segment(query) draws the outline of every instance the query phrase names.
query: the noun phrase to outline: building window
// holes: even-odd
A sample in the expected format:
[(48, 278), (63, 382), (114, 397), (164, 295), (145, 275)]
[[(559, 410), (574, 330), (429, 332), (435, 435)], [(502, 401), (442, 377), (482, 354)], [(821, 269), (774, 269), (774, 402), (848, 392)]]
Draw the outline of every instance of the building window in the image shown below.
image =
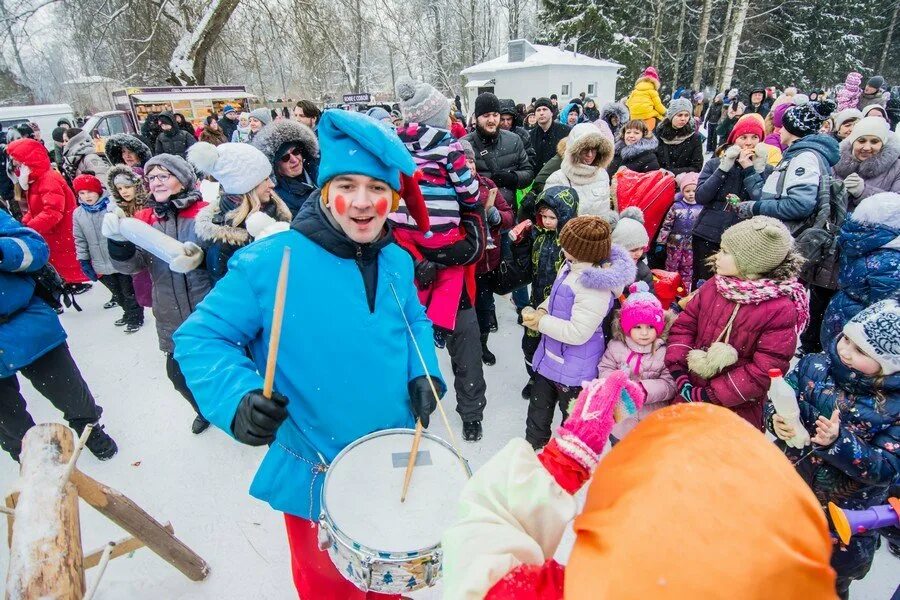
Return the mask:
[(562, 84), (561, 89), (561, 96), (566, 97), (570, 96), (570, 84)]
[(587, 95), (592, 96), (596, 95), (596, 83), (589, 83), (587, 87)]

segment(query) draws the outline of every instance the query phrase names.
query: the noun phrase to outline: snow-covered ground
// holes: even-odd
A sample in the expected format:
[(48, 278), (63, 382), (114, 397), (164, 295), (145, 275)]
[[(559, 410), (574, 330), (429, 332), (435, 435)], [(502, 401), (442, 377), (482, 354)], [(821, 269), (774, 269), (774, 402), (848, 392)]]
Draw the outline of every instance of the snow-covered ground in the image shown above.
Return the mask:
[[(214, 427), (198, 437), (190, 433), (192, 410), (174, 390), (165, 376), (163, 355), (159, 352), (152, 316), (148, 313), (146, 326), (137, 334), (127, 335), (113, 325), (119, 311), (101, 309), (109, 294), (99, 286), (78, 298), (85, 312), (68, 312), (62, 317), (73, 353), (104, 412), (103, 422), (120, 447), (119, 455), (104, 464), (85, 451), (78, 464), (89, 475), (126, 494), (161, 522), (172, 521), (177, 536), (204, 558), (212, 567), (208, 580), (194, 584), (146, 548), (110, 562), (96, 600), (165, 600), (236, 599), (275, 600), (296, 598), (291, 581), (287, 546), (281, 516), (247, 494), (247, 487), (265, 450), (242, 446)], [(475, 470), (511, 438), (523, 435), (526, 406), (519, 392), (526, 379), (520, 351), (520, 329), (515, 326), (513, 308), (506, 300), (498, 298), (498, 314), (502, 331), (492, 335), (490, 345), (498, 358), (498, 365), (485, 368), (488, 385), (488, 404), (484, 421), (485, 437), (479, 444), (465, 444), (462, 449)], [(854, 600), (884, 600), (890, 598), (900, 584), (900, 562), (882, 548), (868, 577), (852, 586)], [(84, 547), (88, 551), (126, 534), (82, 503), (81, 522)], [(36, 422), (61, 421), (61, 415), (23, 379), (23, 391)], [(5, 496), (17, 477), (17, 466), (4, 455), (0, 457), (0, 490)], [(452, 389), (443, 401), (459, 440), (461, 424), (453, 411), (455, 403)], [(0, 572), (5, 580), (8, 559), (5, 544), (0, 543)], [(415, 593), (416, 600), (441, 598), (438, 588)], [(571, 533), (565, 538), (557, 558), (565, 560), (572, 543)], [(443, 423), (436, 415), (431, 430), (445, 438)], [(446, 353), (440, 358), (444, 375), (451, 374)], [(97, 574), (91, 569), (86, 576), (90, 582)]]

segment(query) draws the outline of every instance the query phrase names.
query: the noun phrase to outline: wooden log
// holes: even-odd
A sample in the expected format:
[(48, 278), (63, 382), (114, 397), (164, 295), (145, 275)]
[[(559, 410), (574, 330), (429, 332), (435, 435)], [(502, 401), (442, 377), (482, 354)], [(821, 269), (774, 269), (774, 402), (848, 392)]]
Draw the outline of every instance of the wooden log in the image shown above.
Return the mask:
[(191, 580), (200, 581), (208, 577), (209, 567), (205, 561), (131, 500), (119, 492), (89, 477), (76, 468), (70, 477), (82, 499), (134, 537), (140, 540), (155, 553), (178, 569)]
[(73, 451), (73, 435), (64, 425), (48, 423), (34, 426), (25, 435), (22, 448), (19, 490), (10, 551), (10, 559), (6, 587), (6, 600), (22, 600), (36, 598), (52, 598), (80, 600), (84, 596), (85, 586), (83, 571), (77, 488), (71, 483), (62, 484), (62, 477)]
[[(121, 539), (115, 543), (114, 548), (111, 553), (111, 558), (116, 558), (130, 553), (145, 546), (144, 542), (137, 538), (130, 536)], [(85, 570), (92, 568), (98, 565), (106, 546), (84, 555), (83, 566)], [(166, 523), (163, 527), (168, 533), (173, 534), (174, 529), (171, 523)]]

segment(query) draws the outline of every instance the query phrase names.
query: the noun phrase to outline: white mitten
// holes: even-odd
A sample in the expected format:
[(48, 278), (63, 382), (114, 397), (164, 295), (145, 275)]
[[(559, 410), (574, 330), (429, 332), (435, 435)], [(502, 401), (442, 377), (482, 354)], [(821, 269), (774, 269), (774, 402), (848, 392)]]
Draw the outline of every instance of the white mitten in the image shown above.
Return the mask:
[(289, 230), (289, 223), (276, 221), (275, 219), (264, 213), (260, 212), (254, 212), (247, 217), (245, 221), (246, 229), (254, 240), (258, 240), (273, 234)]
[(735, 164), (736, 160), (740, 154), (740, 148), (736, 145), (732, 145), (724, 151), (720, 159), (720, 162), (718, 168), (724, 172), (729, 172)]
[(203, 250), (193, 242), (185, 242), (183, 245), (183, 254), (171, 260), (169, 267), (171, 271), (184, 274), (189, 272), (195, 269), (202, 263), (204, 256)]
[(118, 213), (121, 209), (115, 212), (111, 211), (104, 215), (101, 227), (101, 233), (106, 237), (115, 241), (123, 242), (127, 241), (125, 237), (120, 234), (120, 216)]
[(851, 196), (858, 197), (865, 190), (865, 180), (857, 173), (852, 173), (844, 178), (844, 184), (847, 191)]
[(768, 146), (763, 143), (758, 143), (755, 148), (754, 153), (753, 164), (754, 170), (758, 173), (763, 173), (768, 161)]

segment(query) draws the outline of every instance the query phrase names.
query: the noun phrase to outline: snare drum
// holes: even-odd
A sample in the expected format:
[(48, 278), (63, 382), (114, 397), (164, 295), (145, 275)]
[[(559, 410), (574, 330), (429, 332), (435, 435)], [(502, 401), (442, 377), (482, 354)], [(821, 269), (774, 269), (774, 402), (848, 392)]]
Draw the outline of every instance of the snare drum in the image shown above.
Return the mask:
[(373, 433), (355, 441), (338, 454), (329, 466), (322, 489), (319, 540), (320, 549), (327, 550), (338, 571), (361, 590), (389, 594), (407, 592), (433, 585), (440, 577), (442, 569), (441, 535), (456, 519), (458, 497), (472, 471), (448, 443), (429, 433), (423, 432), (409, 490), (405, 502), (399, 501), (414, 434), (411, 429), (391, 429)]

